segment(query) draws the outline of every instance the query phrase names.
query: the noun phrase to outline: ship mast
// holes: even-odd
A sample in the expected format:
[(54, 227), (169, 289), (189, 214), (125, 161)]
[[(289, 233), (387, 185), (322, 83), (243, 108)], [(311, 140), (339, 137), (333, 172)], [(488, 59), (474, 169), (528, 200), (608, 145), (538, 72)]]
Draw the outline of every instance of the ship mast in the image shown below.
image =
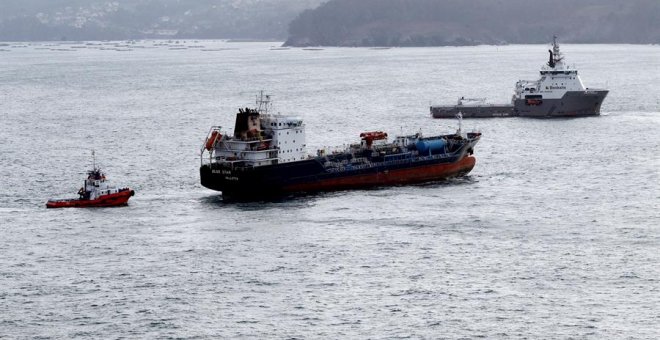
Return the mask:
[(271, 97), (270, 95), (264, 95), (264, 91), (260, 91), (260, 95), (256, 96), (256, 100), (257, 110), (259, 114), (267, 114), (269, 110), (270, 110), (272, 106)]
[(559, 63), (563, 60), (563, 56), (561, 54), (560, 50), (559, 45), (557, 42), (557, 36), (553, 36), (553, 44), (552, 49), (550, 52), (550, 60), (548, 64), (551, 68), (555, 67), (557, 63)]
[(456, 117), (458, 121), (458, 129), (456, 133), (458, 136), (462, 136), (462, 130), (463, 116), (462, 112), (459, 111), (456, 115)]

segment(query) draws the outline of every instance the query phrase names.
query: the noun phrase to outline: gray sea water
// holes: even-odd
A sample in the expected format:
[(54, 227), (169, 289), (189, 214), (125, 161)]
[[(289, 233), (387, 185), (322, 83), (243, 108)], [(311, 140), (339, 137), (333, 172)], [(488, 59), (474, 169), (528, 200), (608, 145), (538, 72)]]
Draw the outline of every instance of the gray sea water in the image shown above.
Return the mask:
[[(276, 111), (305, 118), (308, 150), (356, 141), (361, 130), (447, 132), (455, 130), (455, 121), (430, 119), (428, 103), (454, 103), (459, 96), (486, 97), (495, 102), (508, 102), (517, 79), (535, 79), (548, 54), (544, 45), (385, 49), (344, 48), (271, 50), (271, 43), (184, 42), (177, 46), (206, 46), (175, 49), (160, 42), (138, 42), (134, 46), (7, 43), (0, 55), (0, 338), (85, 339), (142, 338), (212, 339), (219, 338), (405, 338), (656, 339), (660, 330), (660, 46), (610, 45), (562, 45), (568, 63), (576, 65), (586, 86), (610, 88), (599, 117), (547, 120), (517, 118), (465, 120), (466, 129), (479, 129), (484, 136), (474, 152), (478, 162), (469, 177), (433, 184), (319, 194), (274, 202), (228, 203), (199, 184), (199, 150), (210, 125), (224, 125), (231, 131), (236, 108), (251, 106), (259, 89), (274, 95)], [(125, 208), (46, 210), (47, 199), (74, 196), (91, 164), (91, 149), (113, 183), (134, 188), (137, 193)]]

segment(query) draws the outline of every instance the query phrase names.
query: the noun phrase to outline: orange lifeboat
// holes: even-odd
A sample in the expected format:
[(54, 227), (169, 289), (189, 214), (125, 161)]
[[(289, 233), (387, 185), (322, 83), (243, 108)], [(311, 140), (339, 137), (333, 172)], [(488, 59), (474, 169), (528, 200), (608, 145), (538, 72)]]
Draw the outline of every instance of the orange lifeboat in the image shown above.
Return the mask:
[(210, 151), (213, 147), (217, 140), (218, 140), (223, 136), (217, 131), (213, 131), (207, 141), (205, 146), (206, 150)]

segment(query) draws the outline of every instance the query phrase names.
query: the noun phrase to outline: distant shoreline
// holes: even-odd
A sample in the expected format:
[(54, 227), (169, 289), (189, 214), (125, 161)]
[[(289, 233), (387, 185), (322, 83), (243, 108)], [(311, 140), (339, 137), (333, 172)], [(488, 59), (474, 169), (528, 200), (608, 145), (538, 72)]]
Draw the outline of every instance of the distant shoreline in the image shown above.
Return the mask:
[(654, 0), (511, 0), (503, 1), (481, 0), (418, 0), (412, 1), (390, 0), (329, 0), (315, 9), (303, 12), (289, 24), (289, 36), (284, 45), (295, 47), (334, 46), (391, 47), (458, 46), (522, 44), (545, 43), (558, 35), (560, 43), (601, 44), (660, 44), (660, 1)]
[[(131, 39), (77, 40), (0, 40), (0, 47), (11, 47), (12, 44), (57, 44), (68, 45), (90, 43), (142, 42), (147, 41), (170, 42), (174, 43), (209, 42), (221, 42), (237, 44), (244, 43), (269, 43), (277, 47), (297, 49), (301, 49), (310, 48), (314, 49), (337, 48), (364, 48), (378, 50), (414, 48), (460, 47), (495, 46), (493, 47), (506, 46), (545, 45), (548, 43), (539, 42), (523, 43), (489, 44), (455, 45), (435, 45), (431, 46), (427, 45), (413, 46), (408, 45), (404, 46), (374, 46), (370, 45), (358, 46), (326, 45), (302, 45), (298, 46), (288, 45), (282, 40), (256, 39), (227, 39), (221, 38), (217, 39), (201, 38), (174, 39), (162, 38), (141, 38), (139, 39)], [(660, 43), (647, 43), (595, 42), (563, 42), (562, 45), (620, 45), (643, 46), (660, 46)]]

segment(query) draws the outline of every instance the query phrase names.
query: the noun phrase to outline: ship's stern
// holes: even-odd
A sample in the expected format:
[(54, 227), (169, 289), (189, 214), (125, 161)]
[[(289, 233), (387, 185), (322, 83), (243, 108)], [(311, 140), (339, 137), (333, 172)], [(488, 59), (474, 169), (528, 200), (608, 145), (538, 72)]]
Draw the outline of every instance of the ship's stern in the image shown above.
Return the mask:
[(221, 191), (223, 195), (235, 192), (247, 191), (254, 187), (255, 181), (251, 180), (250, 171), (241, 170), (218, 163), (213, 163), (209, 164), (205, 164), (200, 167), (201, 185), (212, 190)]
[(276, 182), (270, 181), (269, 171), (272, 167), (268, 166), (257, 168), (233, 168), (227, 165), (218, 163), (205, 164), (200, 167), (200, 171), (201, 185), (209, 189), (222, 192), (223, 199), (237, 199), (267, 197), (271, 196), (277, 192), (278, 187)]
[(205, 164), (200, 167), (200, 171), (201, 185), (209, 189), (218, 191), (222, 191), (224, 186), (224, 181), (218, 176), (213, 173), (212, 166), (211, 164)]

